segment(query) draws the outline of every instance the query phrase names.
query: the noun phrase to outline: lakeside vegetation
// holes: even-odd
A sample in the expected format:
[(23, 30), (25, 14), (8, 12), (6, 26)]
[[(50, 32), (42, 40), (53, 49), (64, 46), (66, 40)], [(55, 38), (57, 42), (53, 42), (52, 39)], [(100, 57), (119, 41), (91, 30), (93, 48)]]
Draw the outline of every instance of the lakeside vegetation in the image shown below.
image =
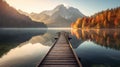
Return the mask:
[(76, 21), (71, 24), (71, 27), (74, 28), (81, 28), (85, 29), (90, 28), (95, 28), (99, 29), (104, 28), (120, 28), (120, 7), (119, 7), (112, 9), (108, 9), (104, 11), (99, 12), (94, 15), (90, 17), (86, 17), (88, 16), (82, 18), (78, 18)]

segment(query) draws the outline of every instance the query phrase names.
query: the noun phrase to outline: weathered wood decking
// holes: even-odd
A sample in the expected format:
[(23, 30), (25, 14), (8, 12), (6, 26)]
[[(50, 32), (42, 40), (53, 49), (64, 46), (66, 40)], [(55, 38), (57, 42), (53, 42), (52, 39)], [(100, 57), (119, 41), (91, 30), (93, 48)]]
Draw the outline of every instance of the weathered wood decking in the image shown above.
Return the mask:
[(68, 38), (65, 32), (61, 32), (58, 39), (47, 54), (38, 66), (39, 67), (82, 67), (82, 66), (79, 60), (78, 60), (77, 56), (71, 46), (70, 41), (69, 43)]

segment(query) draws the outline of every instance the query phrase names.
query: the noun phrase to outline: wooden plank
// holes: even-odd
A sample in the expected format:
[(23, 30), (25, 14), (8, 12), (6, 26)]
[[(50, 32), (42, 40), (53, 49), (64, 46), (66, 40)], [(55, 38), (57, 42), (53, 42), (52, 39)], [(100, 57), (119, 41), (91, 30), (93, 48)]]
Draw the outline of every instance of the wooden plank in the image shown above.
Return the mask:
[(76, 62), (72, 61), (60, 61), (62, 62), (58, 61), (60, 62), (55, 61), (57, 62), (51, 61), (45, 61), (43, 62), (42, 63), (42, 64), (46, 64), (49, 65), (47, 64), (51, 65), (49, 64), (56, 65), (60, 64), (59, 65), (61, 64), (66, 64), (64, 65), (70, 64), (68, 65), (78, 64)]
[(49, 55), (74, 55), (69, 53), (71, 52), (67, 53), (69, 52), (65, 53), (60, 53), (62, 54), (58, 53), (49, 53)]
[(64, 50), (59, 51), (61, 50), (57, 50), (55, 51), (51, 51), (51, 53), (71, 53), (71, 51), (66, 51), (68, 50), (64, 51)]
[[(39, 67), (80, 67), (78, 59), (76, 59), (76, 57), (74, 53), (72, 48), (71, 47), (69, 42), (68, 42), (66, 34), (63, 32), (61, 32), (57, 41), (50, 50), (44, 58), (40, 63), (38, 66)], [(82, 65), (80, 66), (82, 67)]]
[(72, 59), (74, 60), (44, 60), (47, 62), (66, 62), (71, 61), (72, 62), (76, 62), (76, 60)]
[(59, 58), (52, 58), (46, 57), (46, 60), (75, 60), (75, 58), (61, 58), (63, 59)]
[(52, 56), (46, 56), (49, 58), (74, 58), (74, 56), (56, 56), (58, 57)]
[(80, 66), (74, 65), (41, 65), (41, 67), (78, 67)]

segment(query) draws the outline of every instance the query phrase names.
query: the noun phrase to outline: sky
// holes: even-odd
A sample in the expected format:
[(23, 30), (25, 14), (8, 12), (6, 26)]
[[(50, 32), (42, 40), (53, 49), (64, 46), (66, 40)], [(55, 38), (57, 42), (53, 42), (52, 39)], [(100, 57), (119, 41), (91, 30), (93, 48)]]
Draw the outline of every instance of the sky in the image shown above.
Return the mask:
[(103, 10), (112, 9), (110, 8), (120, 7), (120, 0), (6, 0), (9, 5), (17, 9), (17, 10), (19, 9), (26, 12), (30, 13), (32, 12), (39, 13), (45, 10), (51, 10), (57, 6), (58, 5), (63, 4), (68, 7), (69, 6), (71, 6), (75, 8), (80, 9), (78, 10), (84, 14), (84, 15), (89, 16), (94, 15), (94, 14)]

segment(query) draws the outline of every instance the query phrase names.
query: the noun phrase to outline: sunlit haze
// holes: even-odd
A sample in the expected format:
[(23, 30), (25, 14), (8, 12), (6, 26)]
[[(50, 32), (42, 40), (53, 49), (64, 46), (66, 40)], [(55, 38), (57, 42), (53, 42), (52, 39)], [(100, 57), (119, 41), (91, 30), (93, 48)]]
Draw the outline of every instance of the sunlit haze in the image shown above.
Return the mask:
[(20, 9), (24, 11), (29, 13), (34, 12), (39, 13), (45, 10), (50, 10), (56, 7), (57, 5), (62, 4), (69, 6), (71, 6), (77, 8), (84, 14), (88, 16), (92, 15), (97, 12), (108, 9), (108, 8), (112, 8), (119, 7), (120, 5), (120, 0), (6, 0), (9, 4), (17, 9)]

